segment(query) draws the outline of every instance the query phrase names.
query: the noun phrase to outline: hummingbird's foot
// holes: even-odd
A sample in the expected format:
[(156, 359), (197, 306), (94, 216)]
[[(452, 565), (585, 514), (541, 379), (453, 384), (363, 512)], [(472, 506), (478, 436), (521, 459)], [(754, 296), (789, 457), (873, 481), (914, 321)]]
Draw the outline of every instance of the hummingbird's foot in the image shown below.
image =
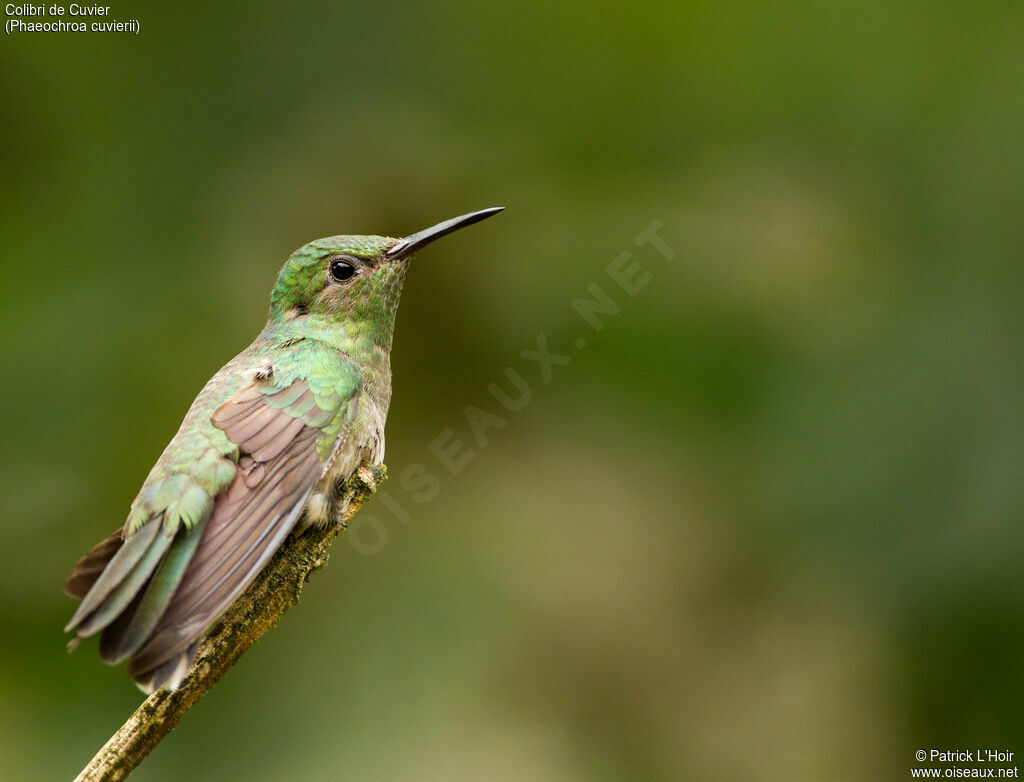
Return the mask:
[(373, 495), (387, 474), (385, 465), (373, 465), (363, 462), (346, 482), (339, 481), (331, 487), (312, 493), (307, 501), (304, 511), (290, 533), (290, 537), (298, 537), (311, 527), (326, 527), (336, 524), (347, 530), (349, 519), (353, 512), (352, 508), (354, 499), (357, 507)]
[(374, 465), (364, 461), (350, 477), (346, 482), (337, 486), (337, 500), (331, 516), (344, 530), (348, 528), (348, 519), (354, 514), (353, 501), (356, 509), (374, 494), (382, 481), (386, 478), (387, 472), (384, 464)]
[(371, 494), (375, 492), (379, 484), (386, 476), (386, 470), (381, 466), (375, 466), (363, 463), (357, 470), (355, 476), (362, 485), (363, 489)]

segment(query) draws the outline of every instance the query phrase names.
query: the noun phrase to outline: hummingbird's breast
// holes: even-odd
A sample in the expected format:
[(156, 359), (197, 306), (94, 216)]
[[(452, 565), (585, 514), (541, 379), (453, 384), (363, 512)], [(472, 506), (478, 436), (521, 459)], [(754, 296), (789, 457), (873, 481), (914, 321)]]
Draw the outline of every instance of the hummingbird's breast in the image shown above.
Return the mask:
[(336, 522), (345, 511), (343, 487), (361, 464), (382, 465), (385, 453), (385, 426), (391, 395), (391, 372), (388, 352), (381, 349), (373, 361), (363, 366), (363, 381), (356, 416), (356, 421), (350, 436), (340, 441), (323, 475), (314, 487), (299, 526), (304, 527), (311, 525), (326, 526)]
[(375, 346), (373, 359), (363, 366), (363, 385), (360, 395), (356, 431), (360, 433), (360, 462), (367, 462), (375, 466), (382, 464), (385, 450), (385, 425), (390, 403), (392, 388), (392, 379), (389, 350), (381, 346)]

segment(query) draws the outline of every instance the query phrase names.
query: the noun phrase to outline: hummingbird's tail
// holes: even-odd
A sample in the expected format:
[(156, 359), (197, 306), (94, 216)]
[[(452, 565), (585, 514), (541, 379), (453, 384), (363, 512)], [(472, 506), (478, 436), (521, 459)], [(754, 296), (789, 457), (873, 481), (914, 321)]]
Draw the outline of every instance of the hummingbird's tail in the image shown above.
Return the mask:
[(69, 596), (78, 600), (82, 600), (90, 590), (115, 554), (119, 551), (124, 542), (123, 533), (123, 528), (119, 528), (116, 532), (96, 545), (76, 563), (71, 572), (64, 583), (64, 592)]
[(104, 565), (103, 570), (91, 585), (65, 629), (76, 633), (77, 638), (84, 638), (119, 625), (116, 621), (123, 614), (130, 614), (149, 584), (151, 576), (172, 544), (176, 531), (164, 524), (162, 513), (133, 533), (126, 536), (123, 543)]
[[(79, 600), (84, 600), (105, 570), (124, 545), (123, 527), (96, 545), (76, 563), (64, 584), (64, 591), (69, 596)], [(140, 676), (135, 677), (136, 683), (143, 692), (149, 694), (162, 685), (172, 690), (178, 687), (191, 666), (198, 646), (198, 640), (182, 653)], [(69, 644), (69, 649), (74, 649), (82, 639), (77, 634)], [(131, 614), (136, 612), (129, 609), (126, 613)]]
[[(81, 639), (100, 632), (100, 657), (109, 664), (115, 665), (133, 656), (149, 641), (180, 583), (202, 535), (206, 520), (202, 519), (190, 529), (183, 526), (179, 529), (168, 528), (161, 513), (128, 536), (118, 533), (99, 544), (77, 564), (66, 583), (66, 591), (82, 601), (65, 630), (76, 632), (69, 647), (73, 649)], [(189, 643), (131, 675), (147, 693), (160, 686), (177, 687), (189, 669), (195, 650), (197, 638), (190, 638)]]
[[(78, 561), (65, 581), (64, 590), (67, 595), (79, 600), (83, 600), (111, 561), (124, 544), (123, 529), (119, 529), (113, 534), (96, 545), (83, 557)], [(186, 651), (142, 676), (135, 677), (136, 684), (145, 694), (150, 694), (160, 686), (165, 686), (169, 689), (177, 689), (190, 667), (198, 646), (196, 641)], [(69, 649), (74, 649), (82, 639), (77, 634), (69, 644)]]

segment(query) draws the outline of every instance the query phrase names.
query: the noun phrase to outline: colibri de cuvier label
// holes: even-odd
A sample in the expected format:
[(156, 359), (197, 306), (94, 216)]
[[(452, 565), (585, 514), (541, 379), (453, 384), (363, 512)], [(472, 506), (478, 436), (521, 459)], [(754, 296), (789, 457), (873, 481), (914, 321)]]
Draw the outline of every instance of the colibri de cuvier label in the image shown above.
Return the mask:
[(142, 26), (138, 19), (122, 20), (111, 18), (111, 7), (100, 5), (86, 5), (74, 3), (67, 5), (42, 5), (7, 3), (5, 7), (5, 31), (7, 35), (18, 33), (47, 32), (125, 32), (138, 35)]

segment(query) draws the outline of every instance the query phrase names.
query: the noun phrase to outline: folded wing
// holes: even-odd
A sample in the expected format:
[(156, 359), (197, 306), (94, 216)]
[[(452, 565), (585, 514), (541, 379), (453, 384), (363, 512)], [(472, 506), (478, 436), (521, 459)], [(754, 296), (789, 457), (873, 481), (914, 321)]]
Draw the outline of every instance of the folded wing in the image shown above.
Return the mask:
[(100, 656), (111, 665), (129, 659), (128, 671), (147, 692), (163, 685), (176, 688), (187, 671), (199, 640), (263, 567), (293, 527), (324, 468), (324, 460), (333, 447), (324, 437), (344, 437), (349, 430), (337, 422), (354, 418), (358, 403), (356, 386), (348, 394), (314, 394), (307, 379), (300, 377), (282, 388), (255, 381), (236, 393), (217, 409), (209, 420), (237, 446), (238, 463), (229, 485), (217, 494), (209, 511), (190, 525), (168, 524), (161, 513), (128, 534), (116, 534), (96, 547), (78, 564), (65, 585), (69, 594), (82, 597), (82, 603), (68, 626), (81, 638), (101, 631)]

